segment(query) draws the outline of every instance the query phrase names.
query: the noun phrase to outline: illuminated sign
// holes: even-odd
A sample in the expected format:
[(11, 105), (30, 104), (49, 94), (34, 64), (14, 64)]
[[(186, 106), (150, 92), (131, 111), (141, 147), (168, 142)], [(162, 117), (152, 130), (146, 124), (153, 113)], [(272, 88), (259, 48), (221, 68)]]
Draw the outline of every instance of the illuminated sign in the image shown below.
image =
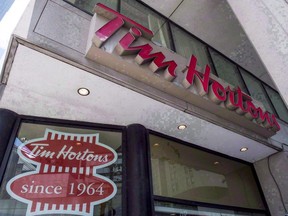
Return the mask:
[[(188, 64), (183, 67), (181, 71), (185, 71), (185, 76), (180, 84), (178, 79), (174, 82), (179, 75), (175, 71), (180, 68), (176, 59), (167, 60), (168, 49), (165, 53), (156, 49), (155, 45), (149, 42), (153, 35), (151, 31), (132, 20), (107, 7), (102, 4), (98, 4), (95, 10), (98, 16), (102, 16), (109, 20), (95, 30), (92, 39), (92, 43), (86, 54), (88, 58), (101, 63), (139, 80), (143, 81), (152, 86), (162, 90), (169, 89), (160, 85), (149, 76), (143, 68), (148, 67), (144, 65), (149, 64), (148, 69), (153, 72), (160, 72), (161, 76), (167, 81), (176, 85), (169, 93), (195, 105), (236, 123), (242, 126), (246, 126), (256, 132), (260, 132), (263, 136), (268, 137), (281, 129), (276, 119), (275, 115), (263, 110), (263, 109), (255, 104), (250, 96), (243, 92), (239, 87), (235, 88), (230, 85), (225, 86), (221, 80), (211, 77), (210, 70), (208, 63), (202, 73), (196, 69), (197, 65), (197, 60), (196, 56), (192, 55)], [(140, 65), (144, 67), (137, 69), (131, 60), (126, 56), (134, 56), (133, 61)], [(112, 43), (114, 47), (111, 52), (111, 44), (105, 47), (113, 38), (118, 40)], [(124, 34), (123, 27), (130, 28)], [(257, 129), (250, 125), (258, 125)], [(143, 74), (136, 73), (143, 70)], [(210, 100), (210, 105), (205, 102)], [(155, 80), (160, 76), (154, 76)], [(187, 98), (187, 90), (190, 94)], [(196, 92), (191, 91), (192, 87)], [(119, 58), (115, 57), (117, 54)], [(219, 106), (213, 106), (212, 104)]]
[(94, 205), (100, 204), (109, 200), (115, 196), (117, 188), (114, 182), (107, 178), (96, 173), (97, 169), (112, 165), (117, 159), (117, 154), (112, 148), (98, 142), (99, 134), (78, 134), (64, 133), (46, 129), (45, 136), (39, 139), (34, 139), (22, 144), (18, 147), (17, 152), (21, 159), (29, 163), (36, 165), (35, 171), (20, 174), (11, 179), (7, 184), (6, 188), (11, 197), (15, 199), (28, 204), (26, 215), (55, 214), (69, 214), (91, 216), (93, 215), (93, 209)]

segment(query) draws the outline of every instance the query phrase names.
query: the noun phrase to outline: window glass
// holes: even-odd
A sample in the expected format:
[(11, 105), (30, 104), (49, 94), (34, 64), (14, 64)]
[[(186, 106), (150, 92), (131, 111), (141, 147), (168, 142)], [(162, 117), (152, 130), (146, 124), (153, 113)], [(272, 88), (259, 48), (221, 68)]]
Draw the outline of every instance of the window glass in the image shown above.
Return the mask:
[[(207, 52), (206, 45), (202, 43), (181, 29), (174, 25), (171, 25), (171, 29), (174, 41), (176, 52), (186, 58), (190, 58), (192, 54), (197, 57), (197, 65), (203, 69), (203, 71), (206, 65), (207, 64), (211, 65), (211, 63), (209, 60), (208, 54)], [(211, 72), (214, 73), (213, 68), (211, 68)]]
[[(29, 213), (45, 215), (52, 215), (48, 210), (52, 210), (57, 213), (53, 215), (80, 215), (74, 212), (93, 212), (93, 216), (99, 216), (122, 215), (122, 201), (121, 197), (122, 183), (122, 150), (121, 146), (122, 142), (121, 133), (117, 132), (45, 125), (27, 123), (23, 123), (15, 140), (14, 144), (0, 189), (0, 216), (6, 216), (27, 215), (31, 215)], [(93, 202), (98, 202), (94, 206)], [(58, 212), (62, 210), (66, 212)]]
[(205, 207), (197, 206), (190, 206), (178, 204), (173, 203), (156, 201), (154, 204), (155, 206), (155, 216), (172, 216), (170, 215), (179, 216), (204, 216), (202, 215), (209, 216), (263, 216), (266, 214), (258, 213), (254, 213), (239, 211), (234, 210), (218, 209)]
[(158, 44), (171, 50), (171, 39), (169, 35), (168, 28), (168, 26), (165, 19), (161, 17), (152, 11), (148, 8), (133, 0), (122, 0), (121, 2), (120, 13), (126, 16), (149, 29), (154, 33), (154, 37), (151, 40)]
[(242, 76), (245, 82), (251, 96), (256, 100), (261, 102), (264, 106), (267, 111), (271, 113), (274, 113), (268, 100), (266, 93), (265, 93), (260, 81), (245, 71), (241, 69), (240, 69)]
[(195, 201), (230, 206), (234, 206), (255, 209), (265, 209), (256, 183), (250, 166), (239, 162), (228, 159), (209, 153), (154, 135), (150, 135), (151, 162), (152, 166), (153, 192), (155, 195), (177, 199)]
[(235, 87), (240, 87), (242, 91), (247, 92), (246, 88), (243, 82), (235, 64), (234, 64), (213, 50), (211, 49), (209, 49), (215, 68), (219, 77)]
[(279, 93), (274, 90), (266, 85), (265, 84), (265, 88), (267, 92), (269, 97), (273, 104), (280, 118), (281, 119), (287, 122), (288, 122), (288, 111), (281, 97), (280, 97)]
[(117, 10), (117, 4), (118, 0), (65, 0), (68, 2), (74, 5), (80, 9), (86, 11), (86, 12), (94, 14), (94, 12), (93, 10), (95, 6), (97, 3), (101, 3), (107, 6), (112, 9)]

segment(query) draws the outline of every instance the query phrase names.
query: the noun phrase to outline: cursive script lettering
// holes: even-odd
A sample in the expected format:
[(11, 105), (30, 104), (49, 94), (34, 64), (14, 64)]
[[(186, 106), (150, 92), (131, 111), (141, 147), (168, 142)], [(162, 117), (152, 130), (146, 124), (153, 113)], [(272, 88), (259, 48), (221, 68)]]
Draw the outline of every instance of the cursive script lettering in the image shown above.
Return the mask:
[[(94, 44), (99, 48), (114, 34), (124, 26), (129, 27), (129, 31), (121, 38), (115, 48), (115, 51), (120, 55), (136, 55), (135, 60), (139, 65), (146, 63), (150, 63), (149, 67), (152, 72), (156, 72), (161, 69), (165, 69), (164, 78), (171, 82), (176, 76), (175, 71), (177, 67), (177, 63), (172, 60), (164, 62), (166, 56), (161, 52), (153, 52), (153, 47), (148, 43), (142, 44), (144, 45), (133, 46), (134, 42), (143, 35), (147, 38), (147, 32), (151, 37), (151, 32), (139, 24), (119, 13), (101, 4), (97, 4), (96, 12), (101, 14), (110, 20), (95, 32), (93, 39)], [(280, 131), (280, 126), (277, 121), (275, 115), (263, 110), (259, 107), (256, 107), (252, 101), (251, 97), (243, 92), (239, 87), (235, 89), (231, 89), (231, 87), (225, 87), (221, 84), (210, 77), (210, 66), (207, 64), (205, 65), (204, 74), (196, 70), (197, 59), (193, 54), (190, 59), (188, 69), (185, 77), (182, 83), (183, 87), (187, 89), (194, 85), (200, 96), (208, 95), (208, 99), (214, 102), (214, 103), (224, 105), (228, 110), (235, 111), (237, 114), (245, 116), (247, 119), (251, 120), (270, 130), (276, 131)], [(113, 14), (113, 16), (107, 16), (107, 14)], [(103, 8), (105, 12), (101, 11)]]
[(56, 156), (56, 152), (45, 149), (45, 147), (49, 147), (49, 144), (39, 144), (35, 143), (30, 145), (34, 148), (32, 148), (31, 152), (28, 153), (28, 156), (38, 157), (42, 158), (59, 159), (64, 159), (82, 161), (93, 161), (102, 162), (100, 163), (108, 162), (108, 154), (97, 154), (93, 151), (86, 149), (83, 151), (74, 151), (75, 148), (72, 146), (68, 147), (67, 145), (63, 145), (63, 146)]

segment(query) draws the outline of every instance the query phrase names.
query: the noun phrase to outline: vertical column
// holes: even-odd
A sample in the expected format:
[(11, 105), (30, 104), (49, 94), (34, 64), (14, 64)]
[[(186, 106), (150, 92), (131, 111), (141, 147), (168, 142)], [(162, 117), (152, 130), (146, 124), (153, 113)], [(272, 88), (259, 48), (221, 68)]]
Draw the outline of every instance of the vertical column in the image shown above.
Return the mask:
[(14, 125), (18, 116), (17, 113), (13, 112), (9, 110), (0, 108), (0, 164), (1, 166), (2, 162), (6, 149), (7, 148), (10, 137), (13, 130)]
[(274, 154), (262, 160), (258, 161), (254, 164), (255, 169), (265, 197), (270, 211), (272, 215), (288, 215), (288, 166), (287, 168), (288, 160), (288, 153), (284, 147), (284, 151)]
[(145, 127), (139, 124), (132, 124), (127, 127), (127, 135), (126, 158), (126, 172), (127, 210), (127, 216), (153, 216), (153, 204), (150, 181), (150, 176), (148, 164), (149, 164), (148, 151), (148, 135), (147, 131)]

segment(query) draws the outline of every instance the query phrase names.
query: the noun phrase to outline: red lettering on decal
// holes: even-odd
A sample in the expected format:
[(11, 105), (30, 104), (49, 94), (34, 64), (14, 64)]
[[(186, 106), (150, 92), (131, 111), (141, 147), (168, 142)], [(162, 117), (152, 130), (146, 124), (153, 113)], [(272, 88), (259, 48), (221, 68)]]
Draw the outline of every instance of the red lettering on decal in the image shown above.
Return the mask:
[(165, 79), (169, 80), (170, 81), (176, 77), (175, 70), (177, 66), (177, 65), (175, 61), (168, 61), (164, 62), (165, 58), (164, 54), (162, 52), (150, 53), (153, 51), (153, 47), (147, 43), (147, 44), (132, 47), (131, 44), (137, 40), (137, 38), (141, 36), (141, 32), (138, 28), (132, 27), (129, 31), (119, 42), (116, 47), (116, 51), (117, 51), (119, 55), (125, 55), (138, 54), (135, 59), (137, 63), (141, 65), (142, 64), (152, 61), (149, 67), (153, 72), (157, 72), (158, 70), (166, 68), (164, 75)]
[(190, 63), (189, 64), (187, 73), (185, 78), (182, 83), (185, 88), (189, 88), (193, 83), (195, 75), (196, 75), (195, 83), (199, 94), (202, 96), (203, 96), (208, 93), (209, 82), (210, 78), (210, 69), (209, 65), (206, 65), (204, 74), (203, 75), (199, 72), (196, 70), (197, 60), (197, 59), (193, 54), (190, 59)]

